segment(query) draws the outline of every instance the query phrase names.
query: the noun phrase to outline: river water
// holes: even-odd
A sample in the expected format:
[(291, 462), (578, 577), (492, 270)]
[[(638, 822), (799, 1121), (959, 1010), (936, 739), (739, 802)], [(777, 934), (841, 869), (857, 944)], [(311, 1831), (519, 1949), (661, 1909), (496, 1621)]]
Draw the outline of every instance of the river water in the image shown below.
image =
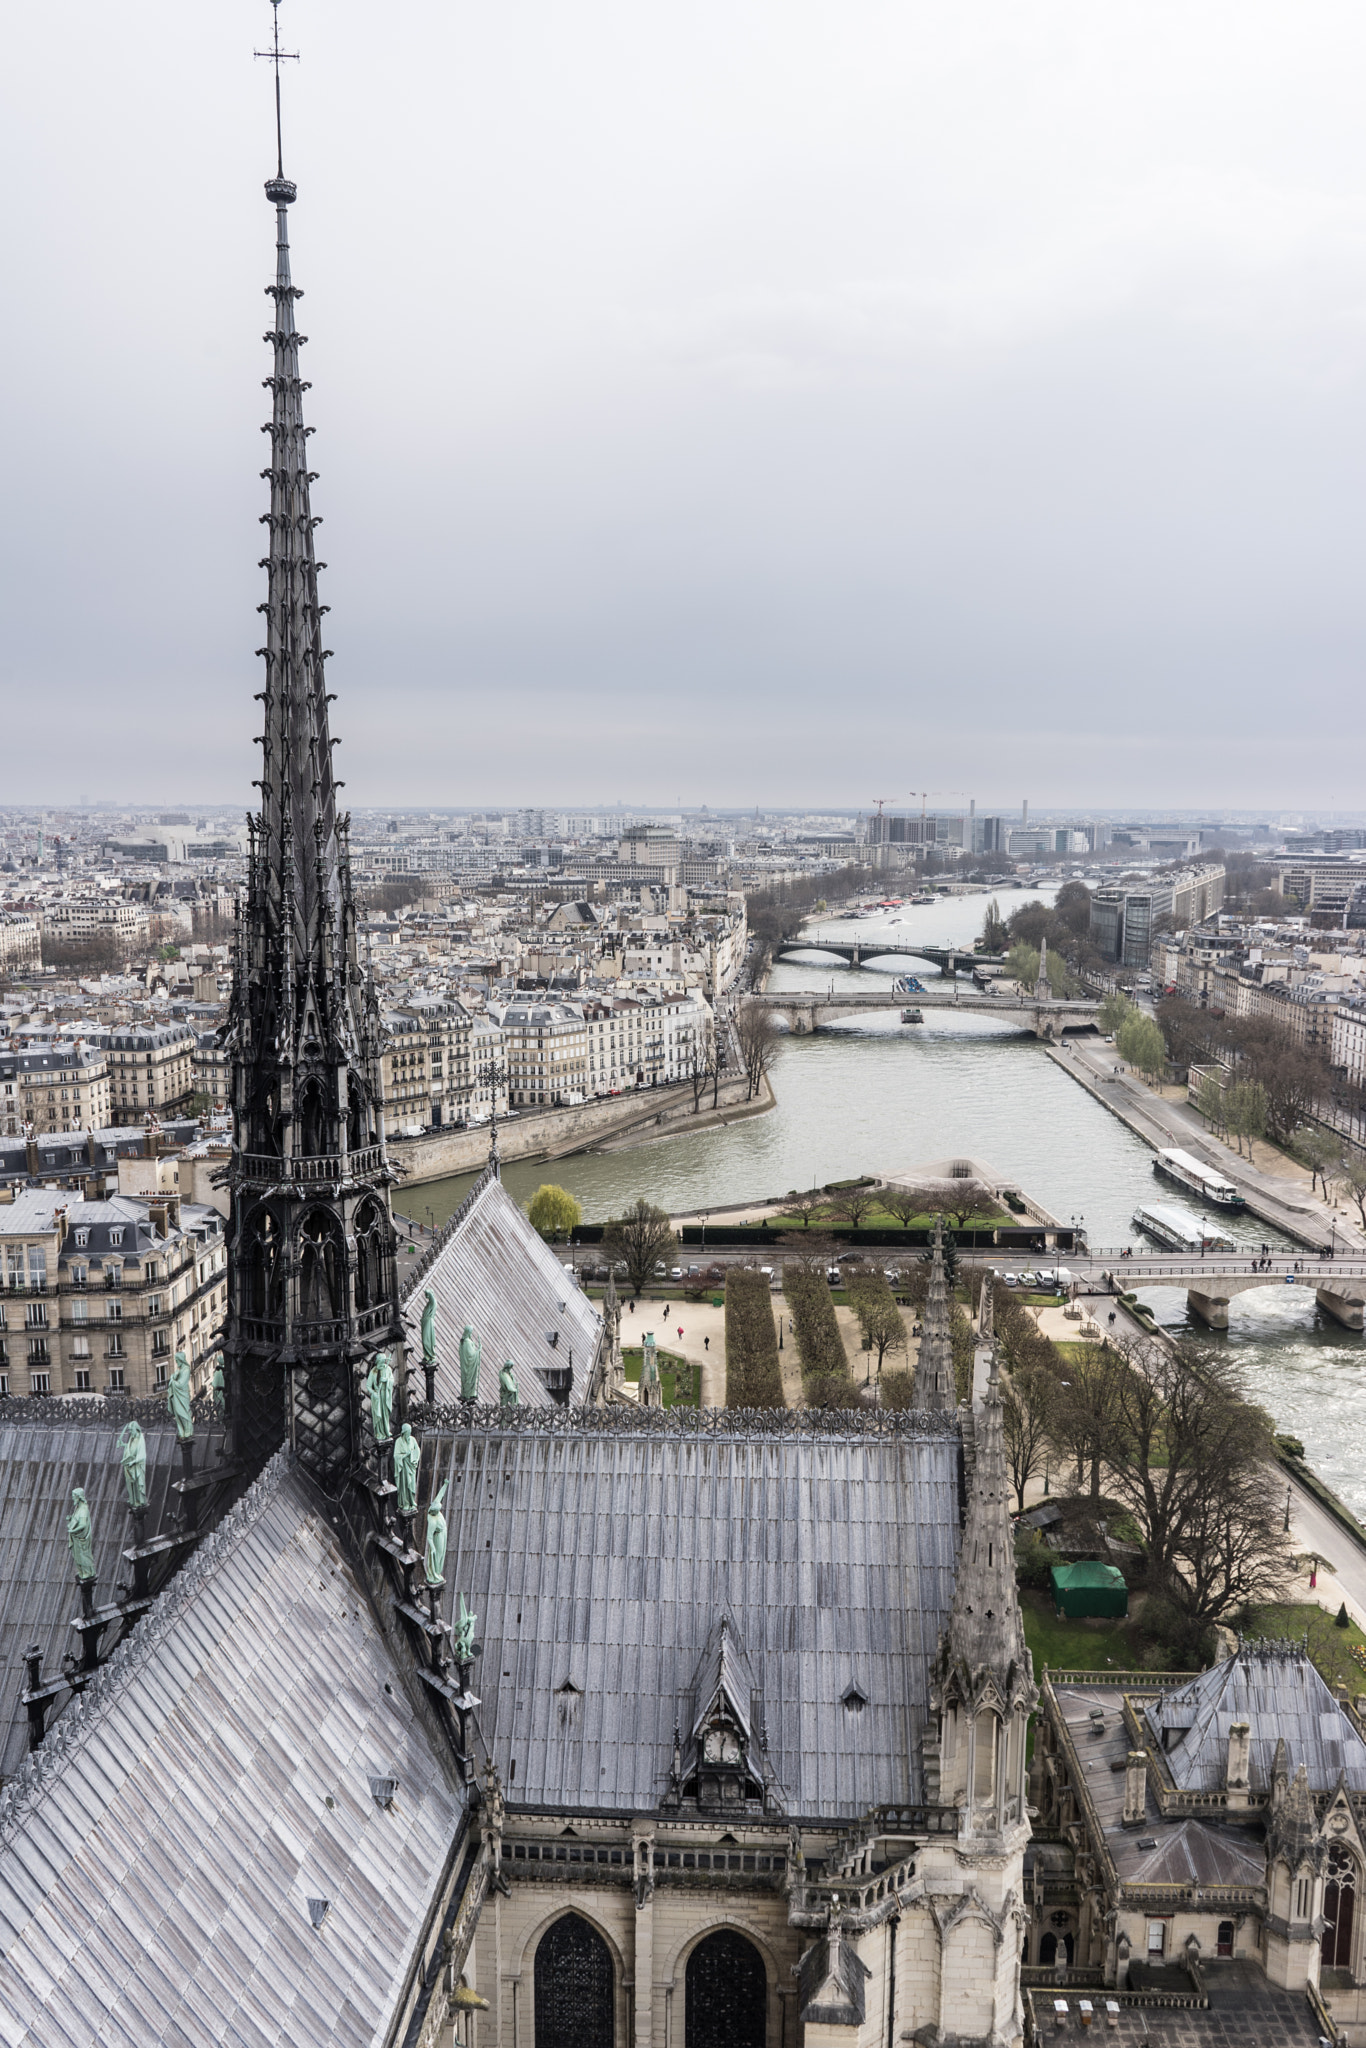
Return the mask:
[[(1064, 1072), (1035, 1040), (1005, 1018), (926, 1011), (923, 1025), (904, 1026), (886, 1009), (809, 1036), (785, 1039), (771, 1071), (777, 1108), (752, 1120), (617, 1151), (505, 1167), (505, 1184), (522, 1202), (551, 1177), (577, 1195), (587, 1221), (604, 1220), (640, 1195), (677, 1214), (761, 1199), (864, 1172), (902, 1173), (951, 1156), (970, 1156), (1025, 1189), (1060, 1221), (1082, 1218), (1094, 1248), (1139, 1242), (1129, 1222), (1137, 1202), (1156, 1193), (1151, 1150)], [(1280, 1285), (1235, 1296), (1225, 1336), (1188, 1322), (1184, 1292), (1157, 1289), (1145, 1294), (1160, 1322), (1227, 1349), (1244, 1367), (1250, 1394), (1265, 1404), (1281, 1428), (1303, 1438), (1312, 1464), (1366, 1517), (1366, 1341), (1321, 1315), (1310, 1292)], [(932, 986), (936, 971), (914, 955), (913, 943), (967, 945), (979, 934), (988, 898), (972, 895), (813, 927), (813, 934), (896, 946), (871, 968), (852, 969), (818, 952), (774, 967), (768, 990), (857, 990), (909, 971)], [(397, 1205), (419, 1221), (443, 1221), (470, 1187), (470, 1175), (401, 1191)], [(1255, 1218), (1231, 1219), (1231, 1235), (1250, 1241), (1286, 1242)], [(1004, 913), (1027, 898), (1005, 891), (1000, 902)]]

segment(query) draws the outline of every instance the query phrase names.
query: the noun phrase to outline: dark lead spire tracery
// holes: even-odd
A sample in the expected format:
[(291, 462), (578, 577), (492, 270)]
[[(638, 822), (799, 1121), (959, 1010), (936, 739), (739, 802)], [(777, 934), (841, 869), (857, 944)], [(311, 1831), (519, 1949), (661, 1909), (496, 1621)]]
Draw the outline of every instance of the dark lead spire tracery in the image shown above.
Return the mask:
[(363, 1450), (363, 1374), (376, 1349), (401, 1347), (383, 1124), (380, 1020), (372, 983), (360, 967), (345, 818), (339, 815), (333, 767), (317, 564), (302, 379), (288, 238), (288, 211), (297, 189), (280, 171), (278, 12), (275, 59), (277, 104), (277, 173), (264, 188), (277, 222), (271, 367), (268, 484), (265, 624), (258, 808), (249, 819), (249, 860), (227, 1037), (233, 1056), (234, 1145), (230, 1181), (227, 1359), (239, 1449), (250, 1457), (272, 1449), (286, 1433), (315, 1470), (333, 1475), (352, 1465)]

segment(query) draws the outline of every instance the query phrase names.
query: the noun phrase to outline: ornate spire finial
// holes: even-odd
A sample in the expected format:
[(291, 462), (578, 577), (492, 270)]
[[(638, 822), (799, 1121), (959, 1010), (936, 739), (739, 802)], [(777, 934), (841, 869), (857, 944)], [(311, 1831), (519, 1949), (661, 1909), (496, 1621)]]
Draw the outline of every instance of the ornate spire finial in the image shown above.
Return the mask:
[(915, 1407), (935, 1412), (949, 1411), (955, 1406), (951, 1316), (943, 1252), (942, 1218), (937, 1218), (934, 1232), (929, 1289), (922, 1319), (922, 1332), (916, 1370)]
[(284, 51), (280, 48), (279, 27), (279, 7), (282, 0), (271, 0), (273, 12), (273, 39), (271, 49), (254, 52), (255, 57), (269, 59), (273, 63), (277, 143), (277, 175), (266, 186), (267, 195), (272, 203), (286, 205), (296, 197), (296, 187), (284, 178), (283, 170), (280, 66), (283, 61), (299, 61), (299, 53)]

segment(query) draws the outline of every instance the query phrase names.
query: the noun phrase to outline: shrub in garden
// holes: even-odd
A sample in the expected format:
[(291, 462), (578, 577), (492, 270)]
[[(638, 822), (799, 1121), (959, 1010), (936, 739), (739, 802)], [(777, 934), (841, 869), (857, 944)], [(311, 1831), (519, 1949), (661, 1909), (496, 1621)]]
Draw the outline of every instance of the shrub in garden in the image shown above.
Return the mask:
[(726, 1365), (726, 1406), (734, 1408), (780, 1407), (785, 1406), (769, 1282), (754, 1268), (732, 1268), (726, 1282), (725, 1323)]

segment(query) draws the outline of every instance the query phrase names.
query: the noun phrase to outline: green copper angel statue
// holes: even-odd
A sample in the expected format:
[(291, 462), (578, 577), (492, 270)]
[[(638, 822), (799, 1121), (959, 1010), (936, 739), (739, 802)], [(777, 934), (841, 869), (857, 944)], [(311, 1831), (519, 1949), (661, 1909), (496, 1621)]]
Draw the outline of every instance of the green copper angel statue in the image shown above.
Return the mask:
[(430, 1501), (427, 1513), (427, 1526), (425, 1556), (425, 1574), (428, 1587), (442, 1584), (447, 1542), (447, 1525), (442, 1506), (447, 1486), (446, 1481)]
[(167, 1387), (167, 1407), (174, 1419), (178, 1439), (183, 1441), (194, 1438), (194, 1427), (191, 1405), (190, 1364), (185, 1354), (178, 1350), (175, 1355), (175, 1366)]
[(93, 1537), (91, 1513), (84, 1490), (78, 1487), (72, 1491), (72, 1511), (67, 1520), (68, 1541), (77, 1581), (94, 1581), (96, 1574), (93, 1553)]
[(478, 1397), (478, 1380), (482, 1349), (481, 1342), (475, 1335), (472, 1325), (467, 1324), (464, 1329), (459, 1350), (461, 1385), (461, 1400), (475, 1402)]
[(472, 1661), (474, 1654), (474, 1633), (478, 1618), (477, 1614), (467, 1608), (464, 1592), (459, 1595), (459, 1620), (454, 1633), (454, 1654), (457, 1662), (466, 1663)]
[(421, 1336), (424, 1366), (434, 1365), (436, 1361), (436, 1333), (435, 1329), (436, 1299), (432, 1290), (428, 1289), (424, 1296), (421, 1323)]
[(366, 1379), (366, 1387), (369, 1395), (372, 1429), (376, 1444), (387, 1443), (392, 1437), (393, 1375), (388, 1352), (382, 1350), (375, 1355)]
[(499, 1377), (500, 1397), (500, 1406), (510, 1409), (519, 1405), (519, 1397), (513, 1360), (506, 1360)]
[(421, 1457), (420, 1445), (412, 1433), (411, 1426), (405, 1421), (394, 1444), (393, 1461), (394, 1483), (397, 1490), (397, 1512), (402, 1515), (410, 1515), (416, 1511), (417, 1484)]
[(146, 1480), (146, 1441), (141, 1425), (135, 1420), (130, 1420), (124, 1427), (117, 1441), (122, 1454), (122, 1467), (129, 1509), (140, 1510), (147, 1505)]

